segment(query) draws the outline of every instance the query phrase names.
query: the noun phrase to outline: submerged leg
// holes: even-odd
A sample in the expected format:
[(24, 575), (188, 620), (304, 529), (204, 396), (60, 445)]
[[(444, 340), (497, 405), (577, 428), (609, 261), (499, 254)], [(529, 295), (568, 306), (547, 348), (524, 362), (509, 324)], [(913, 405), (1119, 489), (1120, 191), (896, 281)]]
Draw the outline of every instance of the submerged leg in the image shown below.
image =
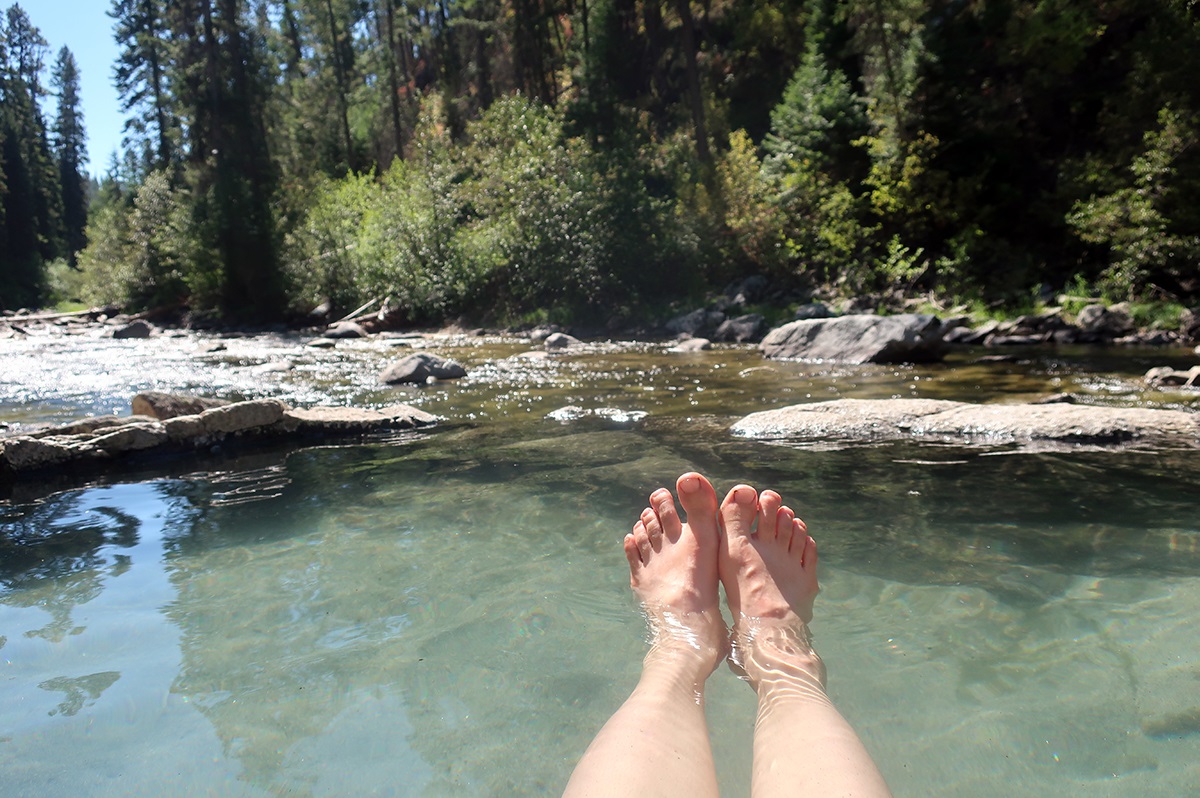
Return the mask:
[(676, 485), (688, 522), (682, 524), (669, 491), (661, 488), (650, 496), (650, 504), (623, 543), (630, 567), (632, 588), (644, 607), (653, 639), (636, 689), (596, 736), (578, 764), (566, 788), (564, 797), (584, 796), (714, 798), (718, 795), (715, 771), (704, 715), (704, 683), (726, 652), (724, 624), (719, 612), (717, 499), (711, 484), (696, 472), (681, 475)]
[(760, 498), (752, 487), (740, 485), (731, 490), (719, 508), (724, 535), (718, 564), (734, 623), (732, 665), (754, 688), (759, 698), (755, 731), (752, 794), (756, 798), (783, 796), (887, 796), (891, 793), (860, 740), (826, 695), (824, 665), (812, 647), (808, 629), (817, 590), (817, 549), (804, 524), (774, 491), (764, 491)]

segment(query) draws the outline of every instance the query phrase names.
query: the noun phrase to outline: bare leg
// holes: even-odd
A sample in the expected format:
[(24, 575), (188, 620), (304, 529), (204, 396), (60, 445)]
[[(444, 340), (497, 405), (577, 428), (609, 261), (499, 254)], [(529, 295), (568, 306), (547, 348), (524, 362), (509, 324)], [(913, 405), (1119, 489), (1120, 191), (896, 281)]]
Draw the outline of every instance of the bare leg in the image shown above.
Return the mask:
[(714, 764), (707, 732), (703, 699), (704, 683), (726, 653), (725, 628), (719, 611), (717, 498), (711, 484), (696, 472), (681, 475), (676, 485), (688, 522), (682, 525), (669, 491), (661, 488), (651, 495), (650, 504), (623, 543), (631, 573), (631, 587), (644, 606), (653, 639), (638, 686), (591, 743), (568, 782), (564, 797), (588, 796), (714, 798), (718, 793)]
[(826, 695), (824, 665), (812, 647), (807, 626), (812, 619), (813, 601), (818, 591), (816, 546), (805, 525), (774, 491), (764, 491), (760, 498), (750, 486), (740, 485), (731, 490), (719, 508), (724, 537), (718, 566), (734, 622), (732, 667), (743, 675), (758, 693), (758, 712), (755, 731), (752, 794), (756, 798), (783, 796), (890, 796), (887, 786), (860, 740)]

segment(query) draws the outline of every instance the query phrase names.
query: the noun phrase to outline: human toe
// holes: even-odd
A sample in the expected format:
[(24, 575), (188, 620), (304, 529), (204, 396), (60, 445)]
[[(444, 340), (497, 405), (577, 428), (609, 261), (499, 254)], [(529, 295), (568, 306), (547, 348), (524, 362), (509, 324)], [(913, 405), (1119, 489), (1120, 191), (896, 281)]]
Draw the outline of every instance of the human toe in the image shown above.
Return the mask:
[(786, 552), (792, 542), (795, 517), (794, 512), (788, 506), (782, 506), (777, 512), (775, 519), (775, 524), (777, 532), (777, 541), (780, 547)]
[(677, 540), (682, 526), (671, 492), (664, 488), (660, 488), (652, 493), (650, 497), (650, 506), (653, 512), (657, 517), (657, 522), (663, 535), (672, 541)]
[(779, 494), (771, 490), (765, 490), (758, 496), (758, 512), (756, 522), (756, 533), (761, 540), (775, 540), (777, 536), (777, 521), (782, 499)]
[(652, 508), (647, 507), (642, 512), (639, 523), (645, 527), (647, 537), (653, 550), (657, 552), (661, 550), (664, 531), (657, 514)]
[(728, 537), (751, 535), (753, 525), (758, 509), (758, 498), (754, 488), (747, 485), (742, 484), (733, 487), (720, 505), (720, 517)]
[(710, 482), (702, 475), (696, 472), (689, 472), (680, 476), (677, 482), (679, 500), (687, 516), (687, 523), (696, 535), (715, 535), (717, 531), (717, 515), (718, 505), (715, 491)]

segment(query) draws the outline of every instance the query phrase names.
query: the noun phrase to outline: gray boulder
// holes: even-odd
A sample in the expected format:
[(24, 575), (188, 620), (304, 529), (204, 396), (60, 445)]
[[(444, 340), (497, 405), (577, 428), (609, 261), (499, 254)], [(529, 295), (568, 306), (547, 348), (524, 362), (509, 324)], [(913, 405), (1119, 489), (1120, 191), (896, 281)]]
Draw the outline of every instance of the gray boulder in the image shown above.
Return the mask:
[(766, 298), (770, 285), (769, 279), (762, 275), (753, 275), (735, 282), (727, 286), (724, 293), (731, 301), (731, 306), (740, 306), (761, 301)]
[(665, 351), (671, 353), (686, 353), (702, 351), (711, 349), (711, 343), (708, 339), (702, 338), (688, 338), (677, 343)]
[(837, 315), (827, 305), (819, 301), (813, 301), (795, 308), (794, 317), (795, 320), (805, 320), (831, 318)]
[(1084, 307), (1078, 315), (1077, 322), (1080, 329), (1085, 333), (1106, 338), (1117, 338), (1128, 334), (1134, 330), (1136, 326), (1126, 304), (1122, 303), (1109, 307), (1096, 303)]
[(726, 319), (724, 312), (700, 308), (689, 313), (678, 316), (668, 321), (665, 326), (668, 332), (676, 335), (681, 334), (686, 334), (698, 337), (711, 332)]
[(943, 354), (942, 325), (937, 317), (926, 314), (905, 314), (894, 316), (855, 315), (824, 319), (795, 321), (770, 331), (759, 346), (766, 357), (776, 359), (819, 360), (854, 364), (904, 362), (926, 362), (940, 360)]
[(137, 320), (115, 330), (112, 337), (115, 339), (142, 339), (149, 338), (154, 330), (154, 326), (143, 320)]
[(457, 362), (426, 353), (416, 353), (386, 367), (380, 377), (381, 381), (388, 384), (426, 384), (430, 379), (439, 380), (457, 379), (466, 376), (466, 370)]
[(1200, 307), (1189, 309), (1184, 311), (1181, 315), (1179, 332), (1186, 341), (1200, 342)]
[(582, 345), (582, 341), (568, 334), (560, 332), (555, 332), (546, 337), (542, 343), (546, 351), (559, 351), (568, 349)]
[(529, 336), (532, 343), (541, 343), (554, 334), (563, 331), (558, 325), (551, 324), (539, 326), (530, 331)]
[(728, 319), (720, 324), (713, 335), (715, 341), (743, 343), (760, 341), (765, 331), (766, 325), (764, 318), (759, 314), (748, 314)]
[(332, 339), (341, 339), (364, 338), (369, 337), (369, 333), (358, 323), (351, 321), (340, 321), (331, 325), (322, 333), (322, 337)]

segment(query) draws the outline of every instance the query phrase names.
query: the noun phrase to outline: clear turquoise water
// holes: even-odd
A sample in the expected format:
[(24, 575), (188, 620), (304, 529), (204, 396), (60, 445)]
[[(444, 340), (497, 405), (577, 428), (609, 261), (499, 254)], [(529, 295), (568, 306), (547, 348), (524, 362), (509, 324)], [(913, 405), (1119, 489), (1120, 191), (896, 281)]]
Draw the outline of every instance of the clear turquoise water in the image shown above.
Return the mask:
[[(1200, 783), (1200, 531), (1195, 518), (1200, 455), (1194, 451), (1041, 453), (905, 445), (800, 450), (732, 439), (725, 428), (736, 414), (835, 387), (841, 395), (902, 393), (922, 383), (992, 386), (969, 369), (822, 371), (792, 366), (763, 374), (744, 351), (680, 360), (638, 350), (598, 353), (527, 371), (505, 370), (502, 351), (479, 354), (473, 383), (403, 394), (451, 418), (439, 433), (383, 443), (246, 455), (140, 483), (134, 474), (47, 496), (32, 485), (0, 508), (0, 795), (330, 795), (473, 796), (556, 795), (590, 738), (633, 687), (644, 648), (642, 623), (629, 594), (620, 541), (651, 490), (689, 467), (703, 470), (724, 490), (737, 481), (778, 489), (808, 520), (822, 550), (823, 586), (814, 627), (837, 703), (862, 736), (896, 793), (915, 795), (1187, 795)], [(708, 717), (724, 795), (747, 795), (754, 696), (722, 669), (710, 679)], [(1090, 376), (1068, 364), (1052, 374), (1042, 364), (1018, 370), (1019, 393), (1065, 377), (1113, 395), (1131, 382), (1118, 370)], [(650, 412), (637, 426), (590, 419), (562, 425), (544, 412), (571, 403)], [(337, 388), (373, 400), (382, 390), (348, 378)]]

